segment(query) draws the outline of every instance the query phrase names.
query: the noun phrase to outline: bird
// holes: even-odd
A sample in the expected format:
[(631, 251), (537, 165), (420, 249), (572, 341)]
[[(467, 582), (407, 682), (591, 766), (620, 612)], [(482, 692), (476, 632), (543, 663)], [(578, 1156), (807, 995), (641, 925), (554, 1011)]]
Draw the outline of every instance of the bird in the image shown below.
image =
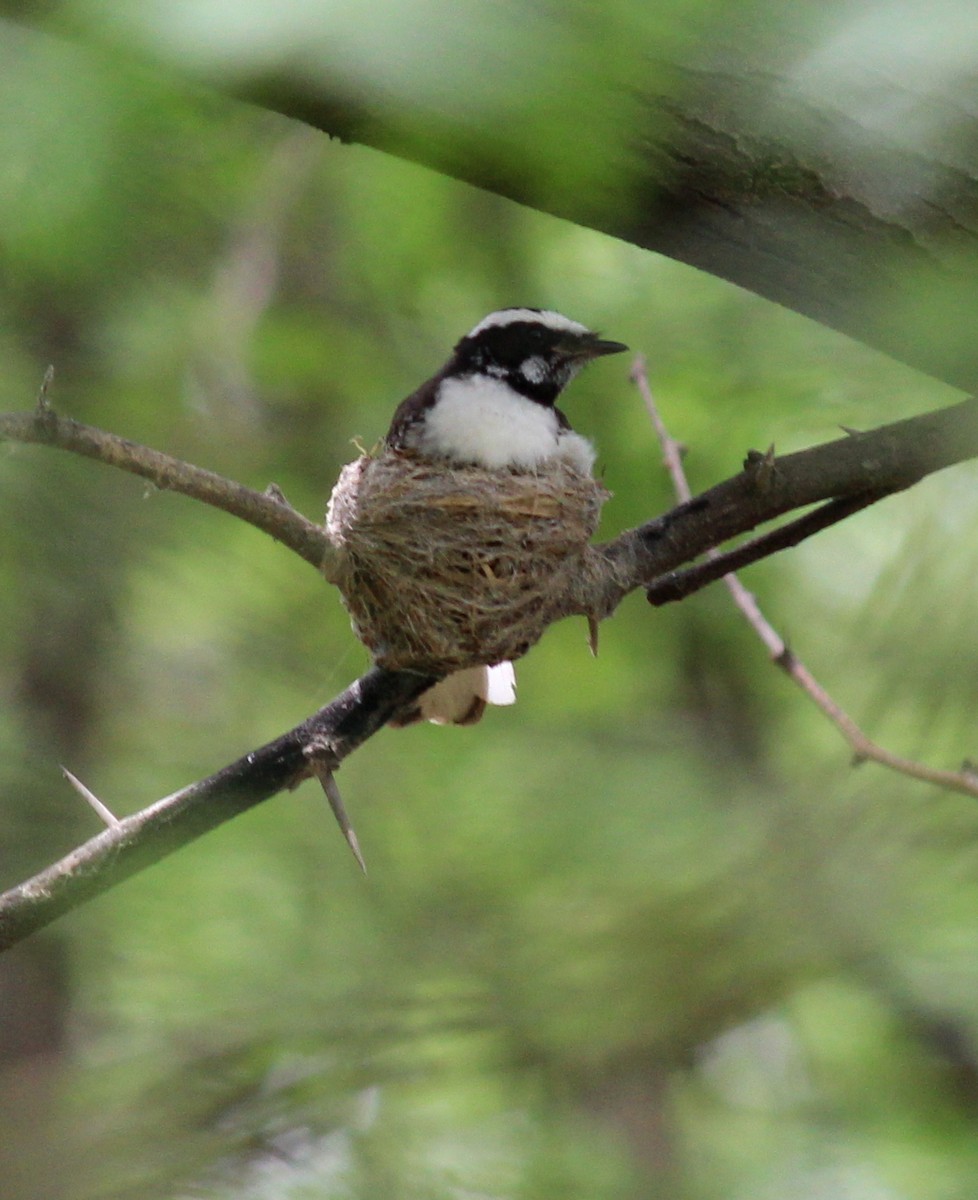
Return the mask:
[[(607, 340), (583, 325), (547, 308), (511, 307), (489, 313), (456, 343), (445, 365), (398, 405), (383, 443), (389, 450), (409, 452), (450, 469), (465, 466), (531, 472), (556, 459), (587, 475), (591, 474), (596, 455), (592, 442), (574, 431), (556, 402), (562, 391), (590, 360), (628, 350), (622, 342)], [(515, 702), (515, 673), (511, 663), (505, 662), (456, 671), (422, 694), (414, 704), (400, 712), (391, 724), (402, 726), (424, 719), (436, 724), (472, 725), (482, 717), (487, 704), (506, 705)]]

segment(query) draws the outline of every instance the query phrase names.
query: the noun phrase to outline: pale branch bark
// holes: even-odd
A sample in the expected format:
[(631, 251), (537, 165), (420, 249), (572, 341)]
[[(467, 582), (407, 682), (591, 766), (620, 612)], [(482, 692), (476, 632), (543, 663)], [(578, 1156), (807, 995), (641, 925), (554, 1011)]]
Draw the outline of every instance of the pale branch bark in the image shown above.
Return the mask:
[(760, 633), (767, 625), (768, 635), (780, 642), (780, 650), (771, 644), (772, 660), (817, 706), (847, 741), (853, 753), (854, 766), (871, 760), (904, 776), (978, 799), (978, 770), (968, 761), (957, 771), (929, 766), (893, 753), (872, 740), (822, 686), (806, 666), (771, 628), (759, 611), (752, 613), (752, 605), (757, 606), (754, 597), (741, 586), (739, 599), (737, 589), (732, 589), (741, 609)]
[(207, 777), (112, 825), (30, 879), (0, 895), (0, 952), (40, 929), (59, 916), (121, 882), (235, 816), (312, 775), (334, 771), (351, 752), (381, 728), (395, 711), (417, 698), (434, 680), (430, 677), (407, 671), (394, 672), (374, 667), (327, 706), (290, 731)]
[[(743, 584), (734, 572), (734, 553), (723, 554), (712, 548), (707, 553), (701, 577), (697, 577), (696, 586), (722, 578), (736, 606), (768, 651), (772, 659), (831, 722), (851, 747), (854, 766), (866, 761), (873, 761), (905, 776), (978, 799), (978, 770), (968, 762), (958, 771), (931, 767), (892, 753), (873, 741), (831, 696), (766, 618), (755, 597)], [(644, 358), (639, 357), (633, 369), (632, 378), (640, 393), (663, 451), (663, 461), (679, 501), (690, 500), (691, 492), (682, 462), (684, 448), (668, 431), (649, 385)], [(661, 604), (691, 593), (695, 589), (690, 583), (695, 567), (686, 572), (664, 577), (650, 589), (649, 597), (652, 604)], [(864, 507), (878, 497), (866, 499), (856, 496), (849, 500), (832, 501), (810, 516), (817, 517), (835, 504), (841, 507), (831, 514), (834, 519), (843, 519), (846, 504)], [(787, 525), (784, 530), (797, 530), (805, 518)], [(756, 547), (762, 538), (744, 548)], [(662, 585), (671, 581), (672, 591)]]
[[(628, 592), (638, 587), (652, 588), (657, 578), (723, 543), (795, 508), (826, 501), (842, 504), (871, 495), (877, 498), (908, 487), (931, 472), (978, 455), (978, 398), (786, 456), (750, 453), (743, 472), (596, 549), (594, 568), (567, 599), (563, 614), (605, 619)], [(0, 896), (0, 949), (10, 945), (74, 907), (264, 799), (310, 775), (327, 779), (338, 763), (434, 681), (434, 677), (374, 668), (330, 705), (282, 737), (199, 782), (114, 825), (32, 879)], [(320, 571), (328, 553), (325, 532), (278, 500), (237, 486), (215, 475), (117, 437), (56, 416), (42, 395), (36, 414), (0, 414), (0, 439), (55, 446), (124, 469), (234, 514), (267, 531)]]
[[(278, 22), (269, 55), (229, 55), (225, 42), (201, 40), (192, 51), (160, 23), (130, 46), (141, 62), (154, 58), (173, 78), (285, 114), (341, 140), (366, 145), (537, 209), (671, 257), (739, 285), (970, 392), (978, 380), (978, 273), (978, 114), (965, 99), (973, 90), (965, 59), (948, 55), (948, 44), (925, 36), (914, 41), (912, 57), (898, 50), (886, 5), (811, 22), (790, 5), (745, 17), (740, 6), (716, 6), (710, 20), (675, 10), (662, 25), (616, 13), (537, 3), (495, 13), (498, 35), (452, 38), (451, 77), (476, 83), (471, 103), (457, 104), (456, 91), (422, 54), (411, 71), (366, 68), (330, 55), (341, 43), (327, 10), (313, 18), (305, 9)], [(92, 10), (61, 33), (109, 70), (120, 63), (118, 26)], [(506, 71), (486, 49), (487, 37), (498, 52), (514, 38), (546, 55), (547, 69), (529, 76)], [(45, 38), (46, 6), (21, 5), (15, 16), (24, 37)], [(407, 15), (404, 26), (423, 47), (426, 32)], [(229, 9), (229, 30), (245, 18)], [(309, 56), (310, 34), (323, 53)], [(867, 53), (854, 54), (851, 34)]]

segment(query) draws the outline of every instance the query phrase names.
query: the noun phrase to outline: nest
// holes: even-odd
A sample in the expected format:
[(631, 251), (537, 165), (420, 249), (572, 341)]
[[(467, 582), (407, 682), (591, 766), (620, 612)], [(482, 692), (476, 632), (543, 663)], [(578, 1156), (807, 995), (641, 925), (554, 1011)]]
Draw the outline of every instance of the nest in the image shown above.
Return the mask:
[(563, 462), (548, 463), (531, 473), (444, 465), (386, 448), (376, 456), (365, 455), (344, 468), (332, 494), (327, 515), (327, 534), (339, 553), (338, 585), (358, 635), (382, 666), (441, 673), (520, 657), (535, 643), (553, 620), (567, 613), (567, 598), (578, 582), (602, 506), (609, 494), (599, 483)]

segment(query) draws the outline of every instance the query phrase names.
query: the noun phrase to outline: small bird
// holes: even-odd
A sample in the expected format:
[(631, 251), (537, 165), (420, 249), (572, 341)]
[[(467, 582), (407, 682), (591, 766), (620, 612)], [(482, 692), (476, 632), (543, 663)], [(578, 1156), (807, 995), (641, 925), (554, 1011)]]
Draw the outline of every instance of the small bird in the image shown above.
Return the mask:
[[(531, 472), (550, 460), (562, 460), (589, 476), (596, 454), (589, 440), (576, 433), (555, 401), (570, 381), (591, 359), (628, 350), (623, 343), (605, 340), (579, 323), (551, 310), (516, 307), (490, 313), (456, 344), (450, 358), (441, 369), (399, 405), (384, 441), (390, 449), (410, 451), (449, 467), (466, 465)], [(515, 701), (515, 674), (509, 662), (457, 671), (424, 693), (412, 707), (399, 715), (394, 724), (401, 725), (424, 719), (440, 724), (472, 724), (481, 718), (487, 703), (508, 705)]]

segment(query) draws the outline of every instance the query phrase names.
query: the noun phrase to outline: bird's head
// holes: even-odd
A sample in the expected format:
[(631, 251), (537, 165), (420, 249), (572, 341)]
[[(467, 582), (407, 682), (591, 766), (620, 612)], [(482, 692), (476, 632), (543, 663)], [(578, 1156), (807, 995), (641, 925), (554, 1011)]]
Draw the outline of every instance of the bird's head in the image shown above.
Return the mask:
[(505, 382), (518, 392), (540, 403), (553, 404), (562, 390), (585, 364), (595, 358), (628, 350), (621, 342), (606, 340), (582, 325), (553, 311), (528, 308), (509, 308), (490, 313), (455, 345), (451, 367), (453, 375), (485, 374)]

